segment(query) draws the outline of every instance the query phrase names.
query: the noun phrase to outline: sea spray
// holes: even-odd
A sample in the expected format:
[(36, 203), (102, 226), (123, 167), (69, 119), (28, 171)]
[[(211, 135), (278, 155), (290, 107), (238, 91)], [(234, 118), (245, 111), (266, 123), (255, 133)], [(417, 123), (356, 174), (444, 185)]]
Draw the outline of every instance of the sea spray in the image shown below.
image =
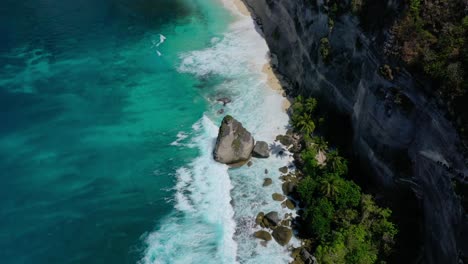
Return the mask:
[(176, 208), (178, 212), (167, 218), (160, 229), (151, 234), (146, 238), (147, 248), (141, 263), (235, 263), (236, 251), (237, 246), (232, 237), (235, 229), (233, 218), (234, 213), (230, 204), (231, 199), (230, 194), (231, 186), (227, 166), (215, 162), (212, 158), (212, 151), (218, 130), (211, 120), (204, 116), (201, 121), (201, 129), (193, 140), (200, 151), (200, 156), (193, 161), (187, 168), (183, 167), (177, 170), (176, 199)]
[[(212, 107), (194, 127), (195, 135), (192, 142), (200, 151), (200, 156), (189, 165), (178, 169), (175, 200), (177, 212), (166, 220), (159, 229), (147, 237), (148, 247), (142, 263), (286, 263), (291, 260), (288, 250), (272, 241), (265, 246), (251, 235), (260, 228), (253, 223), (257, 212), (277, 211), (283, 218), (287, 213), (295, 215), (293, 211), (282, 207), (280, 202), (273, 201), (271, 195), (275, 192), (282, 193), (278, 167), (290, 165), (292, 160), (287, 151), (282, 156), (277, 150), (284, 147), (274, 142), (276, 135), (285, 133), (288, 126), (288, 117), (282, 108), (285, 98), (268, 87), (266, 75), (261, 70), (268, 61), (268, 48), (265, 42), (255, 29), (252, 19), (246, 16), (239, 16), (222, 37), (213, 38), (209, 48), (180, 54), (181, 62), (179, 68), (181, 74), (192, 74), (204, 81), (212, 79), (222, 80), (215, 86), (202, 92)], [(256, 140), (265, 140), (276, 150), (268, 160), (253, 159), (253, 166), (227, 170), (227, 166), (216, 163), (212, 158), (212, 152), (217, 132), (217, 126), (223, 116), (216, 113), (221, 107), (226, 114), (234, 115), (252, 133)], [(233, 101), (223, 107), (216, 100), (220, 96), (228, 97)], [(266, 188), (261, 186), (265, 177), (273, 178), (273, 184)], [(181, 147), (181, 133), (173, 145)], [(293, 238), (291, 244), (299, 243)], [(234, 6), (228, 4), (229, 9)]]

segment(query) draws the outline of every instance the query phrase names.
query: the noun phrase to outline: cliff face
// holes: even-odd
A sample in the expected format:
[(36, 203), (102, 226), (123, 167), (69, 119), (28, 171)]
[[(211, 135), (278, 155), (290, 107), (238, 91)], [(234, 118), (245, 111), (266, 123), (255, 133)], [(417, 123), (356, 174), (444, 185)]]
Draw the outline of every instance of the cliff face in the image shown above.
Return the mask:
[[(409, 186), (420, 201), (423, 217), (421, 225), (423, 263), (457, 263), (460, 255), (468, 256), (468, 219), (453, 188), (453, 178), (468, 182), (468, 168), (459, 148), (460, 144), (456, 131), (433, 101), (423, 94), (424, 85), (416, 82), (405, 69), (393, 71), (394, 79), (384, 78), (379, 69), (386, 61), (383, 55), (384, 41), (389, 37), (383, 22), (376, 31), (374, 24), (366, 25), (374, 29), (364, 34), (357, 18), (348, 12), (336, 17), (331, 30), (327, 9), (322, 0), (245, 0), (263, 32), (272, 54), (277, 60), (277, 70), (288, 79), (287, 93), (311, 95), (317, 97), (332, 109), (348, 116), (352, 124), (348, 131), (342, 132), (352, 134), (353, 151), (381, 185), (385, 188), (395, 190)], [(376, 21), (366, 21), (370, 23), (377, 23), (381, 19), (390, 19), (397, 11), (396, 0), (379, 1), (381, 14), (375, 14)], [(323, 37), (329, 40), (329, 55), (327, 61), (323, 60)]]

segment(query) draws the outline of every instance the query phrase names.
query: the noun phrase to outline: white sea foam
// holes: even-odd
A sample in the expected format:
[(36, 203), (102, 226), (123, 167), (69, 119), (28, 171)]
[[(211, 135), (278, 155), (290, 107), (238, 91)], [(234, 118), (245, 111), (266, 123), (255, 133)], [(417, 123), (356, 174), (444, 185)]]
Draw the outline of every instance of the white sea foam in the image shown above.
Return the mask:
[[(179, 69), (182, 72), (186, 72), (195, 74), (199, 76), (203, 76), (209, 74), (216, 74), (228, 77), (234, 77), (247, 69), (251, 71), (260, 73), (262, 67), (267, 61), (266, 51), (267, 45), (254, 29), (251, 21), (247, 19), (243, 19), (235, 22), (231, 25), (228, 33), (219, 41), (214, 41), (214, 46), (204, 50), (189, 52), (181, 55), (182, 63)], [(262, 43), (255, 43), (255, 39), (262, 39)], [(225, 52), (229, 50), (234, 53)]]
[(200, 131), (202, 127), (203, 119), (202, 119), (198, 121), (192, 125), (192, 129), (196, 132)]
[(181, 142), (185, 140), (189, 135), (182, 131), (179, 131), (177, 135), (177, 139), (174, 141), (170, 143), (170, 145), (175, 146), (182, 146), (185, 144), (181, 143)]
[[(196, 135), (191, 141), (200, 151), (200, 155), (188, 167), (177, 170), (176, 198), (176, 209), (180, 212), (168, 218), (157, 231), (147, 237), (148, 248), (142, 263), (287, 263), (292, 260), (287, 249), (272, 241), (265, 246), (251, 236), (259, 227), (255, 226), (254, 219), (258, 212), (278, 211), (282, 217), (286, 213), (295, 213), (270, 198), (274, 192), (282, 193), (278, 168), (290, 164), (292, 158), (273, 155), (268, 159), (261, 160), (253, 159), (254, 166), (228, 170), (227, 166), (214, 162), (212, 152), (218, 129), (212, 120), (218, 124), (221, 118), (214, 108), (191, 127)], [(276, 92), (267, 87), (266, 77), (262, 72), (263, 65), (268, 62), (268, 49), (264, 40), (256, 31), (251, 17), (239, 16), (223, 37), (212, 40), (210, 48), (181, 54), (180, 72), (193, 74), (200, 77), (220, 76), (226, 80), (205, 95), (209, 98), (221, 94), (229, 96), (233, 101), (224, 107), (226, 114), (230, 114), (242, 122), (247, 129), (251, 131), (256, 140), (264, 140), (273, 145), (276, 135), (286, 133), (288, 118), (282, 107), (285, 99)], [(267, 188), (261, 187), (265, 177), (273, 178), (273, 184)], [(298, 241), (293, 238), (290, 244), (297, 245)], [(267, 168), (269, 173), (265, 174)]]
[(183, 167), (178, 169), (176, 173), (177, 179), (177, 183), (175, 187), (176, 191), (175, 199), (176, 203), (175, 208), (183, 212), (191, 212), (195, 210), (192, 205), (190, 199), (184, 192), (185, 191), (192, 180), (193, 179), (190, 170), (186, 168)]
[(155, 46), (158, 46), (162, 44), (166, 39), (166, 37), (164, 35), (160, 34), (158, 35), (160, 36), (159, 43)]
[(233, 239), (235, 228), (235, 223), (233, 219), (234, 212), (230, 204), (231, 199), (230, 194), (231, 186), (227, 166), (215, 162), (212, 158), (212, 151), (218, 130), (210, 119), (204, 116), (196, 127), (200, 126), (199, 133), (194, 140), (200, 151), (200, 156), (193, 161), (187, 168), (179, 168), (176, 173), (177, 178), (176, 191), (176, 209), (183, 215), (171, 216), (165, 221), (160, 229), (149, 235), (146, 239), (148, 247), (141, 262), (142, 263), (235, 263), (237, 246)]
[(156, 48), (157, 48), (162, 44), (165, 42), (166, 38), (164, 35), (160, 34), (159, 35), (159, 39), (158, 41), (154, 40), (152, 42), (152, 47), (155, 48), (158, 56), (162, 56), (162, 53), (158, 50)]

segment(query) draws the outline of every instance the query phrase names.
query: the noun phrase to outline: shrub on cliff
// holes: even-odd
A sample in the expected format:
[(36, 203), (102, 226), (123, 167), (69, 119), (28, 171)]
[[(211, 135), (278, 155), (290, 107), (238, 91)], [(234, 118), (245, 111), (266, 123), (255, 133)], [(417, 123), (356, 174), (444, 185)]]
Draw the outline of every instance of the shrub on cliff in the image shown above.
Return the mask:
[(433, 81), (434, 95), (439, 96), (448, 103), (450, 111), (455, 114), (454, 118), (459, 118), (463, 124), (461, 129), (468, 129), (468, 108), (465, 103), (468, 96), (468, 17), (466, 13), (466, 1), (462, 0), (441, 1), (433, 0), (406, 0), (407, 8), (406, 12), (393, 28), (396, 38), (395, 48), (400, 51), (398, 56), (414, 70), (421, 72)]
[(318, 246), (316, 252), (316, 256), (319, 263), (326, 264), (360, 264), (375, 263), (378, 258), (378, 250), (373, 243), (369, 236), (369, 232), (361, 225), (354, 225), (349, 228), (342, 229), (334, 233), (332, 239), (323, 245)]
[[(468, 17), (466, 0), (406, 0), (394, 1), (390, 6), (387, 1), (352, 0), (346, 2), (350, 3), (350, 10), (359, 16), (362, 28), (371, 32), (384, 31), (390, 26), (391, 37), (386, 40), (390, 41), (382, 46), (382, 51), (386, 53), (388, 60), (395, 62), (401, 60), (402, 64), (414, 75), (424, 80), (424, 84), (430, 84), (433, 96), (447, 110), (451, 120), (464, 140), (464, 148), (468, 146), (468, 93)], [(330, 0), (328, 5), (335, 2), (344, 2), (336, 0)]]
[(393, 238), (397, 233), (397, 229), (388, 219), (390, 215), (390, 210), (381, 208), (376, 205), (373, 199), (370, 195), (363, 195), (361, 201), (360, 208), (361, 212), (360, 215), (350, 215), (353, 219), (348, 219), (353, 223), (348, 226), (342, 227), (337, 231), (333, 232), (333, 235), (326, 242), (322, 243), (317, 247), (315, 255), (320, 263), (375, 263), (381, 257), (389, 254), (394, 243)]
[(317, 159), (316, 161), (316, 156), (318, 152), (317, 149), (313, 148), (308, 148), (301, 152), (301, 157), (304, 162), (304, 164), (303, 171), (308, 174), (306, 175), (313, 176), (320, 174), (323, 168), (319, 165)]
[[(360, 187), (352, 181), (345, 178), (348, 172), (347, 161), (335, 150), (329, 152), (326, 142), (321, 138), (305, 136), (305, 148), (301, 153), (301, 157), (305, 164), (301, 171), (306, 175), (298, 184), (297, 191), (300, 199), (305, 205), (303, 217), (303, 231), (302, 235), (317, 241), (316, 256), (320, 263), (373, 263), (390, 253), (394, 242), (393, 239), (397, 232), (396, 228), (389, 220), (391, 213), (390, 209), (378, 207), (371, 195), (362, 194)], [(300, 116), (306, 114), (312, 116), (316, 105), (315, 99), (304, 99), (300, 96), (293, 105), (293, 116)], [(320, 166), (316, 159), (320, 144), (320, 150), (326, 153), (326, 164)], [(297, 130), (299, 123), (292, 123)]]
[(348, 173), (347, 160), (340, 156), (337, 150), (334, 150), (327, 153), (327, 161), (326, 166), (327, 172), (337, 174), (338, 176), (342, 176), (347, 174)]
[(331, 48), (329, 40), (327, 37), (325, 37), (320, 39), (320, 46), (319, 50), (322, 57), (323, 61), (327, 62), (329, 58), (330, 54), (330, 50)]
[[(297, 190), (301, 200), (305, 203), (304, 224), (305, 235), (319, 241), (316, 253), (319, 263), (375, 263), (379, 256), (387, 256), (391, 251), (397, 230), (393, 223), (389, 219), (391, 213), (390, 209), (378, 207), (371, 195), (362, 194), (359, 186), (349, 180), (344, 179), (340, 173), (330, 173), (329, 171), (333, 166), (317, 167), (313, 176), (307, 176), (299, 182)], [(344, 162), (339, 162), (340, 166), (346, 166)], [(340, 167), (341, 172), (348, 170)], [(342, 160), (337, 156), (335, 160)]]

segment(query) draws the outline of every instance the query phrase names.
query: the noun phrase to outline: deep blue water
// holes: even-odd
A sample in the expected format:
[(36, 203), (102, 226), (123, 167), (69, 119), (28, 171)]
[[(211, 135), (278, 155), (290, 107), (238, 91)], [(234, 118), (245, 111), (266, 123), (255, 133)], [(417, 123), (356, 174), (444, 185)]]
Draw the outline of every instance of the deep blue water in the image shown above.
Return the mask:
[[(193, 124), (202, 117), (208, 105), (202, 93), (217, 81), (206, 81), (177, 71), (180, 53), (202, 48), (210, 44), (210, 40), (224, 31), (229, 19), (227, 12), (209, 0), (82, 0), (78, 1), (64, 0), (2, 0), (0, 7), (0, 263), (137, 263), (145, 249), (141, 237), (158, 226), (161, 220), (174, 211), (174, 201), (168, 200), (176, 181), (175, 175), (178, 168), (192, 160), (200, 152), (195, 148), (181, 148), (170, 144), (180, 131), (190, 131)], [(161, 38), (161, 33), (168, 39), (159, 45)]]

